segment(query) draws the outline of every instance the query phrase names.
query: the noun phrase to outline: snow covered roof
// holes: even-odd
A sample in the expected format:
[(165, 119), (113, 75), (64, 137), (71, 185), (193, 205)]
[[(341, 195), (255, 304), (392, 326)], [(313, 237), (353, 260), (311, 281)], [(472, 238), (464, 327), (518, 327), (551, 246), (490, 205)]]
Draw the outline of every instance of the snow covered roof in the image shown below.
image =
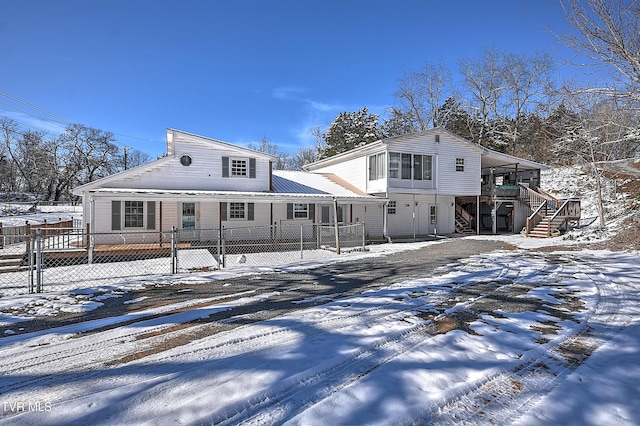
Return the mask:
[(178, 200), (187, 199), (209, 201), (213, 199), (228, 201), (246, 201), (267, 202), (288, 201), (294, 199), (310, 201), (331, 201), (335, 198), (342, 202), (349, 202), (382, 204), (388, 200), (383, 198), (367, 195), (336, 176), (328, 174), (317, 174), (300, 171), (293, 171), (275, 170), (272, 177), (273, 191), (269, 192), (228, 191), (212, 190), (178, 190), (123, 188), (98, 188), (90, 190), (90, 194), (103, 195), (108, 195), (112, 197), (129, 197), (134, 196), (149, 199)]
[(293, 200), (298, 200), (308, 202), (330, 202), (335, 198), (339, 202), (349, 202), (365, 204), (382, 204), (388, 200), (380, 197), (365, 196), (349, 193), (339, 195), (310, 190), (306, 192), (296, 193), (258, 192), (226, 191), (186, 190), (133, 189), (129, 188), (100, 188), (89, 192), (93, 195), (107, 195), (111, 198), (130, 198), (134, 196), (141, 199), (175, 201), (188, 199), (194, 201), (207, 201), (250, 202), (285, 202)]
[(363, 196), (368, 197), (367, 195), (350, 184), (336, 176), (331, 174), (319, 174), (300, 171), (275, 170), (272, 177), (273, 191), (277, 193), (298, 194), (331, 194), (337, 196)]

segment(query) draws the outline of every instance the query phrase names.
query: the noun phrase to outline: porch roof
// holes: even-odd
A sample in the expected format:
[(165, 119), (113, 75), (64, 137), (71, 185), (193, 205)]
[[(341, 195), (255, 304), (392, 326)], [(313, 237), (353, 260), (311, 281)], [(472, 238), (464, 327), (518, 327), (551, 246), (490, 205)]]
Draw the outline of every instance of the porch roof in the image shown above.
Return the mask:
[(506, 154), (497, 152), (483, 147), (481, 154), (481, 166), (483, 174), (492, 168), (495, 174), (500, 174), (517, 171), (538, 170), (548, 169), (548, 166), (532, 161)]
[(130, 198), (134, 197), (140, 199), (162, 201), (182, 201), (186, 200), (197, 201), (254, 202), (258, 203), (281, 202), (303, 202), (312, 203), (331, 202), (335, 199), (341, 203), (374, 204), (383, 204), (389, 200), (385, 198), (374, 196), (363, 196), (355, 194), (336, 194), (317, 192), (293, 193), (271, 192), (212, 191), (202, 190), (170, 190), (148, 189), (118, 188), (100, 188), (88, 192), (93, 196), (106, 197), (118, 199)]

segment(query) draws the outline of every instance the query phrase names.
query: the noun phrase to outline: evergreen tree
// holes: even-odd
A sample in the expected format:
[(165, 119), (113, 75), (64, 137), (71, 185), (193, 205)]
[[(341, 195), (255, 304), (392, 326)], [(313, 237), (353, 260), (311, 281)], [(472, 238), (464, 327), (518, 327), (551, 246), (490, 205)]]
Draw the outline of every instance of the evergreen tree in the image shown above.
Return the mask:
[(343, 112), (338, 115), (331, 124), (328, 130), (324, 133), (323, 138), (326, 144), (319, 150), (320, 159), (327, 158), (349, 150), (363, 146), (382, 138), (382, 132), (379, 127), (379, 115), (370, 113), (366, 106), (362, 110), (354, 112)]

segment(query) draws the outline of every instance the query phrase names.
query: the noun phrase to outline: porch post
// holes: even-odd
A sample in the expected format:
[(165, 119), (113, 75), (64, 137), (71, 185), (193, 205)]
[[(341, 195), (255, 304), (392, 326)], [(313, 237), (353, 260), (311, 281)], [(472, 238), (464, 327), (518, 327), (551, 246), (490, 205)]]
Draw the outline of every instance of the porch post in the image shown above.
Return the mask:
[(335, 197), (333, 198), (334, 216), (334, 228), (335, 236), (336, 250), (336, 254), (340, 254), (339, 230), (338, 223), (338, 209), (337, 198)]
[(480, 201), (481, 197), (479, 194), (476, 198), (476, 235), (480, 235), (480, 223), (481, 219), (480, 214)]

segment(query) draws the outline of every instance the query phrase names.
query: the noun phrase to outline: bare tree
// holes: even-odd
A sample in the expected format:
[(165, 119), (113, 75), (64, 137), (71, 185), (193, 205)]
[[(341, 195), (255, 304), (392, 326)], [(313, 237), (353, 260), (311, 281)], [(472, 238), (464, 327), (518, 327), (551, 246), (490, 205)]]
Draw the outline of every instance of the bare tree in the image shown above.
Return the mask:
[[(138, 150), (126, 147), (124, 152), (122, 158), (122, 163), (119, 167), (123, 170), (130, 168), (136, 167), (147, 163), (151, 161), (152, 157), (148, 154)], [(124, 153), (126, 151), (126, 161)]]
[(302, 170), (305, 165), (312, 163), (319, 160), (319, 154), (316, 148), (312, 146), (306, 147), (300, 147), (297, 152), (294, 153), (289, 164), (289, 168), (293, 170)]
[(640, 7), (637, 0), (560, 0), (567, 19), (577, 32), (562, 37), (566, 44), (574, 49), (577, 53), (585, 56), (591, 60), (597, 65), (604, 65), (609, 71), (610, 80), (602, 87), (589, 89), (609, 96), (618, 97), (627, 97), (640, 102), (640, 32)]
[(578, 136), (593, 170), (598, 192), (601, 228), (605, 226), (602, 188), (597, 161), (609, 160), (622, 154), (637, 153), (640, 136), (640, 125), (638, 115), (640, 100), (640, 36), (640, 9), (637, 0), (561, 0), (568, 21), (576, 31), (564, 36), (564, 42), (578, 53), (592, 61), (589, 65), (602, 67), (608, 75), (598, 87), (581, 87), (568, 89), (572, 99), (579, 99), (582, 104), (587, 106), (579, 109), (588, 112), (580, 115), (580, 132)]
[(486, 49), (479, 60), (463, 59), (459, 61), (459, 70), (464, 80), (464, 84), (470, 96), (468, 108), (480, 123), (479, 134), (474, 135), (474, 140), (481, 144), (487, 144), (488, 134), (492, 121), (498, 117), (498, 106), (506, 85), (504, 81), (503, 66), (500, 53), (495, 49)]
[(250, 143), (246, 146), (250, 149), (272, 155), (278, 155), (278, 148), (277, 144), (271, 141), (267, 136), (263, 136), (263, 137), (259, 144)]
[(549, 54), (539, 54), (531, 56), (525, 54), (519, 55), (507, 52), (502, 59), (501, 71), (504, 88), (503, 97), (500, 101), (502, 105), (499, 112), (500, 117), (510, 117), (504, 127), (507, 132), (506, 137), (509, 144), (508, 151), (515, 155), (519, 139), (523, 128), (526, 124), (528, 117), (540, 104), (547, 103), (553, 90), (553, 84), (551, 80), (551, 73), (554, 63)]
[(411, 127), (404, 124), (399, 128), (410, 129), (416, 131), (423, 131), (431, 127), (442, 125), (443, 117), (439, 116), (441, 104), (451, 95), (451, 74), (448, 68), (443, 64), (437, 65), (426, 63), (420, 71), (407, 72), (398, 81), (399, 87), (395, 95), (401, 107), (395, 109), (396, 122), (400, 115), (404, 116), (404, 123), (408, 120), (414, 123)]
[(282, 170), (288, 168), (288, 164), (289, 160), (287, 154), (283, 152), (279, 151), (277, 144), (271, 141), (267, 136), (263, 136), (263, 138), (260, 143), (256, 145), (251, 143), (248, 144), (248, 148), (257, 151), (272, 155), (276, 157), (275, 161), (273, 163), (272, 168), (278, 170)]

